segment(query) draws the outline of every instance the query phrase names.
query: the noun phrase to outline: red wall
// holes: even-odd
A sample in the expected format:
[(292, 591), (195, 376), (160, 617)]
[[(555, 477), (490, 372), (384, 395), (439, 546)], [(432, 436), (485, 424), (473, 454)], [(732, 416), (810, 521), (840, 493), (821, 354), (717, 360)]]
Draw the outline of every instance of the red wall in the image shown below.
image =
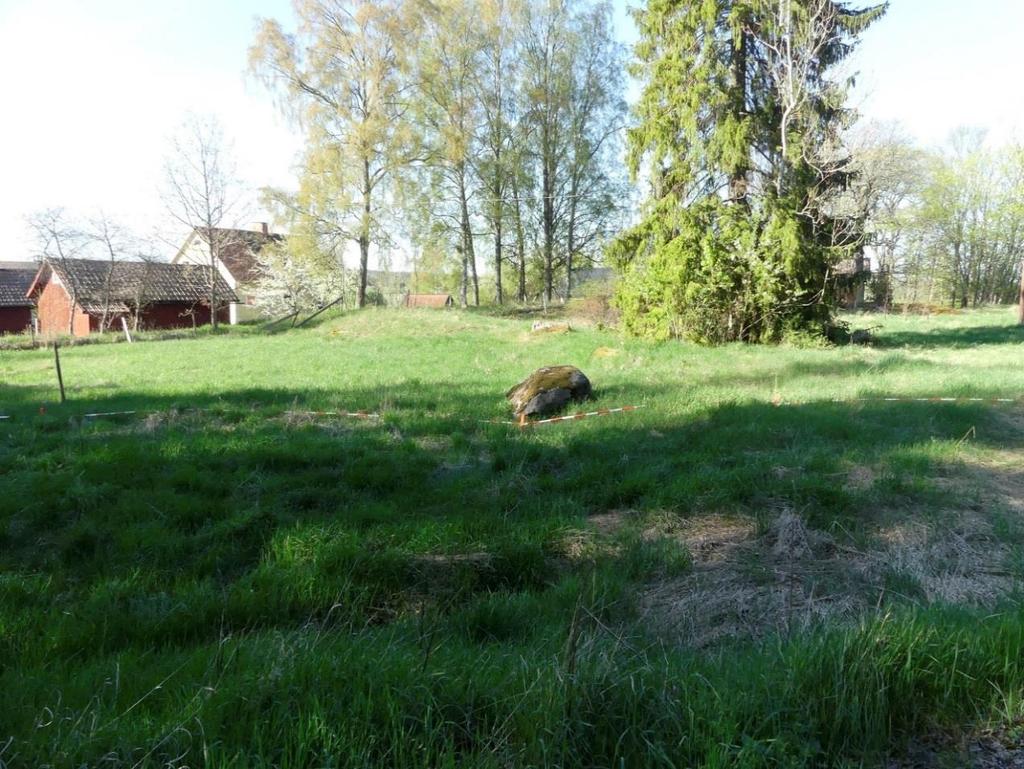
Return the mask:
[(21, 333), (30, 330), (32, 319), (31, 307), (0, 307), (0, 333)]
[[(178, 303), (163, 303), (151, 305), (144, 310), (140, 318), (140, 330), (192, 328), (193, 323), (192, 315), (194, 311), (196, 326), (209, 325), (210, 315), (208, 308), (202, 305), (193, 307), (191, 303), (182, 302)], [(115, 316), (108, 325), (109, 330), (116, 333), (122, 331), (120, 316)], [(100, 332), (100, 315), (90, 316), (90, 332)], [(223, 323), (229, 322), (229, 310), (225, 309), (218, 313), (218, 320)], [(134, 321), (133, 315), (125, 316), (130, 329)]]
[[(63, 287), (49, 280), (38, 295), (37, 311), (40, 334), (67, 334), (71, 299)], [(186, 302), (153, 304), (142, 313), (140, 323), (141, 329), (189, 328), (193, 326), (192, 312), (193, 304)], [(92, 332), (99, 332), (100, 315), (88, 315), (76, 306), (74, 314), (73, 336), (85, 336)], [(210, 313), (208, 308), (200, 305), (194, 308), (196, 326), (210, 324)], [(225, 308), (218, 312), (218, 320), (223, 323), (229, 323), (229, 309)], [(117, 332), (121, 330), (120, 320), (116, 316), (108, 326), (111, 331)], [(128, 316), (129, 328), (132, 323), (132, 317)]]
[[(63, 287), (56, 284), (52, 281), (47, 281), (42, 290), (38, 295), (37, 314), (39, 322), (39, 330), (41, 334), (66, 334), (68, 330), (69, 315), (72, 311), (70, 297)], [(90, 318), (79, 308), (75, 308), (73, 332), (74, 336), (86, 336), (90, 331)]]
[[(193, 307), (192, 303), (163, 303), (151, 305), (143, 312), (140, 321), (143, 329), (179, 328), (191, 328), (193, 324), (191, 314)], [(195, 321), (196, 326), (207, 325), (211, 322), (209, 308), (201, 305), (194, 307)], [(225, 323), (229, 322), (229, 310), (225, 308), (218, 312), (218, 322)]]

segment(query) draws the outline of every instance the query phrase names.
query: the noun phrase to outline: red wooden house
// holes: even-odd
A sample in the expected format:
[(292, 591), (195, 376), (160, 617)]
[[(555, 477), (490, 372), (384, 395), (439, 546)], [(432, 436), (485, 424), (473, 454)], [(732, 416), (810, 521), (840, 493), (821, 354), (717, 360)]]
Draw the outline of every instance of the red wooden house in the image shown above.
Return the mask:
[[(177, 328), (208, 324), (211, 318), (210, 295), (210, 270), (195, 265), (148, 262), (111, 262), (103, 260), (63, 259), (43, 261), (25, 295), (37, 304), (38, 329), (41, 334), (71, 333), (79, 337), (110, 328), (119, 329), (121, 318), (125, 318), (130, 326), (145, 329)], [(229, 303), (237, 301), (237, 297), (221, 276), (217, 274), (218, 321), (227, 322)]]

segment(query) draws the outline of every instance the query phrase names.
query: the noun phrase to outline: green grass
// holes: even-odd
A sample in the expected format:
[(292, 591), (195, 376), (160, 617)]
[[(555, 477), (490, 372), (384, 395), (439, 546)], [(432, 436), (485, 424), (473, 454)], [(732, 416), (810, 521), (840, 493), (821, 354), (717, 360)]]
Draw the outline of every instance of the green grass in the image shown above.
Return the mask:
[[(971, 511), (990, 519), (1002, 542), (1019, 552), (1024, 540), (1015, 512), (987, 493), (1018, 481), (1004, 461), (1024, 448), (1012, 407), (852, 400), (877, 396), (1024, 396), (1023, 334), (1002, 309), (930, 318), (852, 316), (852, 327), (879, 326), (877, 347), (809, 348), (651, 344), (592, 329), (532, 338), (528, 320), (467, 312), (369, 311), (326, 319), (314, 328), (270, 334), (254, 329), (173, 341), (74, 347), (61, 351), (69, 402), (57, 405), (51, 351), (0, 353), (0, 468), (0, 765), (21, 766), (803, 766), (870, 763), (916, 732), (1021, 716), (1024, 613), (1009, 602), (977, 609), (924, 602), (913, 577), (892, 568), (884, 579), (891, 593), (854, 621), (696, 648), (651, 631), (638, 598), (650, 584), (685, 578), (694, 558), (665, 522), (751, 516), (765, 532), (780, 510), (795, 511), (814, 529), (855, 551), (869, 546), (884, 528)], [(595, 407), (642, 406), (635, 412), (521, 431), (484, 421), (508, 416), (502, 393), (537, 366), (577, 364), (595, 383)], [(295, 416), (286, 413), (338, 409), (378, 411), (380, 422)], [(590, 519), (624, 510), (622, 528), (596, 533)], [(83, 413), (143, 411), (150, 415), (83, 421)], [(873, 468), (873, 482), (846, 483), (856, 468)]]

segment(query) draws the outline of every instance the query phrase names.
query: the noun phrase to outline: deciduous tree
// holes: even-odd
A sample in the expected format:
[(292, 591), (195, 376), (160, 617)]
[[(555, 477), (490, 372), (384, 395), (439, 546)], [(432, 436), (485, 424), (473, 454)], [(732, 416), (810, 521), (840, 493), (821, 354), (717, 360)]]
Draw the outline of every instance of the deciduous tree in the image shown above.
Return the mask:
[(480, 305), (480, 294), (473, 223), (475, 174), (473, 169), (480, 165), (483, 143), (477, 138), (483, 124), (483, 116), (477, 86), (478, 71), (483, 59), (482, 41), (478, 30), (477, 3), (473, 0), (441, 0), (441, 2), (424, 2), (417, 5), (418, 46), (415, 59), (416, 107), (413, 113), (421, 130), (423, 178), (429, 182), (430, 213), (457, 235), (454, 244), (462, 265), (460, 299), (463, 306), (468, 304), (468, 289), (471, 283), (474, 305)]
[(68, 269), (70, 260), (80, 258), (89, 243), (89, 239), (81, 225), (73, 220), (63, 208), (50, 208), (36, 213), (29, 217), (29, 225), (35, 233), (38, 258), (47, 260), (65, 267), (63, 271), (69, 277), (64, 287), (68, 294), (72, 310), (68, 317), (67, 334), (73, 334), (74, 308), (82, 297), (82, 288), (77, 281), (78, 270)]
[(218, 296), (217, 279), (221, 257), (225, 250), (234, 244), (236, 223), (239, 217), (241, 192), (230, 147), (216, 118), (193, 115), (187, 118), (173, 138), (170, 151), (165, 159), (162, 196), (168, 212), (179, 223), (200, 235), (206, 254), (204, 267), (208, 273), (209, 287), (208, 297), (212, 329), (217, 330), (219, 312), (226, 303), (223, 297)]
[(403, 26), (405, 9), (399, 0), (295, 0), (294, 6), (299, 22), (297, 33), (287, 33), (276, 20), (264, 20), (250, 52), (251, 67), (279, 94), (283, 108), (305, 130), (307, 143), (301, 171), (302, 178), (296, 202), (310, 217), (324, 221), (323, 211), (330, 209), (339, 232), (359, 246), (358, 306), (365, 304), (370, 249), (387, 241), (385, 222), (389, 191), (395, 173), (409, 163), (415, 150), (411, 145), (411, 127), (408, 120), (408, 81), (405, 75), (405, 52), (414, 46), (411, 30)]

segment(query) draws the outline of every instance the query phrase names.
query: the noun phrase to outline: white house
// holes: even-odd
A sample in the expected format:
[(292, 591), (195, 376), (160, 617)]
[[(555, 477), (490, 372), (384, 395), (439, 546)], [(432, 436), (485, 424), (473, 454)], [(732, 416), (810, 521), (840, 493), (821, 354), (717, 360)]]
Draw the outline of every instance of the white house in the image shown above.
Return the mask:
[[(220, 252), (216, 267), (227, 284), (235, 293), (239, 301), (231, 303), (229, 308), (231, 325), (261, 316), (254, 305), (256, 284), (260, 276), (258, 258), (260, 251), (268, 245), (283, 242), (284, 236), (270, 232), (266, 223), (260, 222), (251, 229), (218, 228), (214, 231)], [(210, 263), (210, 248), (204, 230), (197, 228), (190, 233), (171, 263), (188, 263), (206, 266)]]

